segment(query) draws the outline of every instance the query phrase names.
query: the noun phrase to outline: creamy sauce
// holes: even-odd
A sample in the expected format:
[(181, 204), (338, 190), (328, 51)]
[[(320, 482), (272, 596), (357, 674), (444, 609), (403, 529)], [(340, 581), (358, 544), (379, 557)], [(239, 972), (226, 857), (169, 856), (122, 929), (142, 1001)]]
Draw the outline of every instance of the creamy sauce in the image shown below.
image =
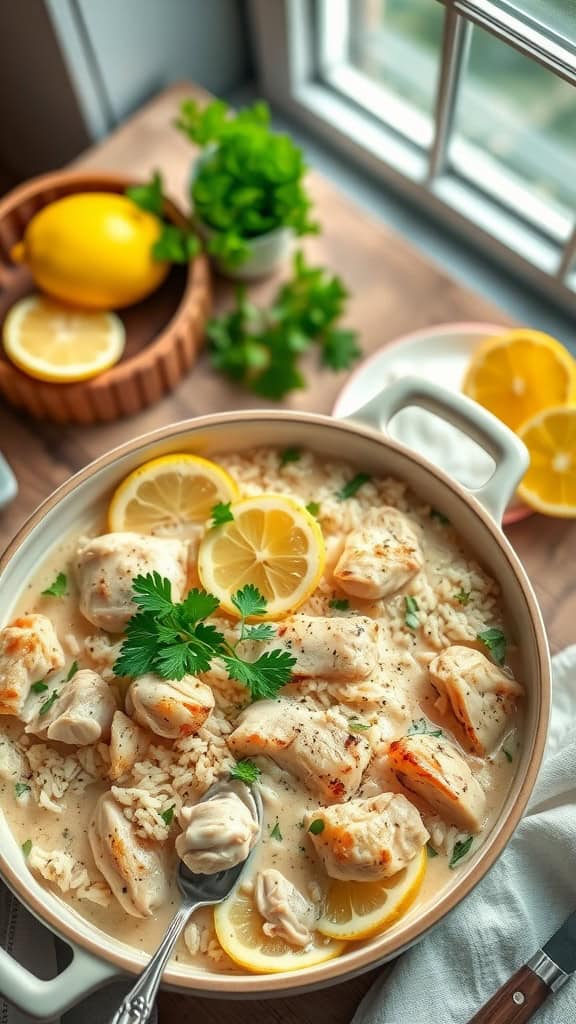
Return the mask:
[[(394, 648), (386, 633), (387, 601), (368, 603), (350, 598), (350, 611), (379, 618), (384, 625), (384, 644), (388, 643), (385, 668), (368, 683), (358, 684), (354, 700), (345, 705), (348, 713), (369, 723), (376, 753), (358, 795), (372, 796), (380, 790), (405, 792), (378, 756), (391, 740), (404, 736), (411, 722), (425, 717), (458, 744), (451, 715), (442, 716), (434, 706), (437, 695), (427, 678), (426, 659), (439, 651), (427, 635), (426, 625), (415, 633), (407, 632), (402, 649)], [(252, 856), (249, 875), (269, 866), (278, 869), (310, 900), (327, 882), (303, 825), (304, 813), (319, 805), (294, 778), (262, 758), (263, 774), (261, 780), (266, 817), (262, 837)], [(87, 868), (91, 880), (100, 878), (87, 838), (88, 825), (99, 795), (108, 788), (108, 782), (96, 780), (80, 795), (68, 792), (62, 800), (65, 810), (60, 816), (38, 807), (31, 793), (17, 798), (13, 780), (0, 781), (0, 802), (14, 835), (21, 844), (29, 841), (47, 850), (63, 850)], [(68, 657), (65, 672), (75, 659), (81, 667), (96, 667), (83, 646), (87, 637), (100, 633), (79, 614), (73, 563), (79, 534), (73, 534), (54, 549), (25, 588), (13, 616), (37, 611), (50, 617)], [(61, 898), (95, 926), (128, 945), (149, 952), (156, 947), (180, 899), (173, 881), (169, 902), (151, 918), (141, 919), (127, 915), (113, 898), (107, 908), (65, 894)], [(475, 838), (474, 849), (478, 848), (501, 809), (518, 761), (521, 711), (513, 716), (503, 744), (511, 760), (500, 750), (486, 760), (465, 756), (488, 797), (486, 821), (483, 833)], [(455, 551), (465, 558), (452, 528), (440, 529), (426, 512), (418, 512), (424, 529), (423, 542), (426, 564), (433, 564), (439, 579), (450, 569)], [(455, 880), (446, 855), (429, 858), (423, 889), (408, 918), (415, 918)], [(200, 953), (192, 957), (181, 939), (174, 958), (206, 970), (243, 973), (225, 955), (217, 962)], [(326, 579), (332, 589), (331, 571), (341, 552), (344, 538), (331, 535), (328, 529)], [(40, 595), (61, 570), (68, 575), (68, 594), (60, 600)], [(315, 468), (298, 492), (304, 502), (315, 499), (323, 474)], [(22, 735), (23, 725), (13, 718), (0, 718), (0, 734), (16, 741)], [(282, 696), (302, 696), (315, 688), (304, 682), (285, 687)], [(167, 844), (172, 879), (176, 870), (173, 828)], [(202, 910), (194, 920), (211, 929), (211, 910)], [(102, 531), (102, 523), (95, 519), (91, 528), (82, 533), (93, 536)], [(430, 818), (430, 809), (409, 793), (411, 801)], [(335, 701), (343, 688), (333, 685), (324, 689)], [(60, 743), (51, 745), (65, 755), (71, 751)], [(115, 682), (121, 700), (126, 684)], [(493, 618), (497, 620), (500, 612), (495, 604)]]

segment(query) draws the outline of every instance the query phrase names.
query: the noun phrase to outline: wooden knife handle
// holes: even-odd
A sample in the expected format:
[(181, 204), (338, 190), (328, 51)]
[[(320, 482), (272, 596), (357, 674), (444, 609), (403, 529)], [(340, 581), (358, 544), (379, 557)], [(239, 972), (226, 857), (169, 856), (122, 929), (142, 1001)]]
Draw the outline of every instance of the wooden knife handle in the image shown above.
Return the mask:
[(525, 1024), (551, 993), (551, 988), (526, 965), (520, 968), (492, 997), (469, 1022), (469, 1024)]

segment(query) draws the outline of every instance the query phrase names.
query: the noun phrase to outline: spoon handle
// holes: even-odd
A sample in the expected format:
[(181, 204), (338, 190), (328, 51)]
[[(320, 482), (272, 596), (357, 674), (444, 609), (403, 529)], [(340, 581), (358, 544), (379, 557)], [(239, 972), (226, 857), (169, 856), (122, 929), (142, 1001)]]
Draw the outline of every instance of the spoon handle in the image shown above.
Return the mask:
[(144, 970), (108, 1024), (146, 1024), (152, 1011), (165, 966), (171, 955), (173, 948), (189, 917), (196, 908), (205, 904), (201, 902), (188, 902), (184, 901), (170, 923), (160, 944)]

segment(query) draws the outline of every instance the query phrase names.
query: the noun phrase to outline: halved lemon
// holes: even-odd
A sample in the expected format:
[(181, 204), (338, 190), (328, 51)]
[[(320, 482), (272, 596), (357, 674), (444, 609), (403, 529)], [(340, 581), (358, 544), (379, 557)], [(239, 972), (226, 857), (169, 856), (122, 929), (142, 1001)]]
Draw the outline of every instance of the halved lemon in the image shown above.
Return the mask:
[(547, 334), (521, 327), (484, 341), (473, 355), (462, 385), (463, 392), (481, 404), (514, 430), (543, 409), (568, 404), (576, 400), (576, 361), (562, 344)]
[(323, 572), (325, 561), (325, 547), (322, 532), (316, 519), (296, 500), (282, 495), (268, 494), (243, 500), (232, 505), (233, 520), (208, 530), (200, 544), (198, 558), (198, 573), (203, 587), (218, 597), (223, 609), (238, 617), (238, 613), (231, 601), (232, 595), (247, 584), (254, 584), (267, 600), (266, 613), (258, 618), (280, 618), (297, 609), (315, 589)]
[(3, 330), (3, 344), (6, 355), (20, 369), (31, 377), (50, 382), (69, 383), (89, 379), (107, 370), (121, 358), (125, 344), (125, 331), (121, 320), (113, 312), (96, 312), (77, 309), (40, 295), (32, 295), (17, 302), (10, 310), (5, 320)]
[(518, 433), (528, 448), (530, 455), (530, 466), (518, 489), (518, 494), (525, 503), (543, 514), (567, 518), (576, 518), (576, 406), (548, 409), (534, 417), (520, 427)]
[(407, 867), (390, 878), (376, 882), (348, 882), (332, 880), (326, 895), (323, 915), (317, 923), (316, 928), (321, 934), (337, 940), (354, 941), (369, 937), (392, 925), (407, 911), (419, 892), (425, 875), (427, 860), (426, 848), (423, 848)]
[(239, 493), (237, 485), (231, 476), (219, 465), (202, 457), (186, 453), (175, 453), (148, 461), (128, 475), (117, 488), (110, 502), (108, 513), (108, 524), (111, 532), (132, 531), (146, 534), (151, 533), (166, 535), (181, 533), (187, 525), (205, 523), (216, 504), (234, 501)]
[(304, 950), (290, 945), (280, 938), (267, 936), (263, 930), (264, 921), (255, 906), (253, 896), (238, 888), (222, 903), (214, 909), (214, 922), (217, 939), (229, 957), (245, 969), (257, 973), (291, 972), (314, 966), (337, 956), (345, 950), (345, 944), (314, 933), (311, 942)]

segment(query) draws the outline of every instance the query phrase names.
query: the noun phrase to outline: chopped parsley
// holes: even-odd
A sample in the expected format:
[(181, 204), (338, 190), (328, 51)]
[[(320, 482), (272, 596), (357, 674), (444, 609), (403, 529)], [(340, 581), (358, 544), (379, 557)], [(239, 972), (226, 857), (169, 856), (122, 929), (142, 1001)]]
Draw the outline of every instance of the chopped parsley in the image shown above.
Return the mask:
[(29, 784), (22, 782), (16, 782), (15, 785), (15, 793), (17, 798), (19, 798), (25, 794), (30, 792), (31, 788)]
[(284, 839), (283, 838), (280, 828), (279, 822), (277, 819), (274, 825), (270, 832), (270, 837), (280, 842)]
[(280, 454), (280, 465), (283, 467), (290, 463), (298, 462), (301, 457), (301, 453), (299, 449), (294, 447), (290, 447), (283, 450)]
[(463, 606), (467, 606), (470, 600), (471, 592), (462, 589), (454, 595), (455, 599)]
[(365, 723), (357, 719), (353, 718), (348, 720), (348, 728), (350, 732), (362, 732), (367, 730), (371, 728), (370, 723)]
[(48, 691), (48, 685), (43, 681), (39, 681), (31, 685), (31, 692), (38, 694)]
[(431, 728), (425, 718), (421, 718), (415, 721), (413, 720), (407, 731), (407, 735), (429, 735), (437, 738), (442, 736), (443, 734), (442, 730)]
[(209, 670), (214, 658), (221, 659), (230, 678), (238, 681), (248, 689), (252, 700), (275, 697), (279, 689), (289, 681), (296, 659), (286, 651), (276, 649), (263, 653), (254, 661), (247, 661), (237, 653), (238, 645), (245, 639), (257, 640), (270, 639), (274, 634), (272, 626), (266, 622), (247, 628), (247, 618), (265, 614), (267, 601), (254, 585), (248, 584), (233, 595), (232, 602), (240, 614), (240, 636), (233, 646), (214, 625), (204, 622), (219, 606), (218, 597), (194, 588), (181, 603), (172, 602), (170, 581), (155, 572), (133, 579), (133, 597), (138, 609), (127, 624), (126, 635), (114, 667), (115, 675), (135, 677), (151, 672), (165, 679), (181, 680), (187, 673), (195, 675)]
[(48, 698), (41, 706), (39, 710), (39, 716), (43, 716), (48, 713), (48, 712), (59, 697), (59, 691), (54, 689)]
[(231, 510), (231, 502), (224, 503), (220, 502), (213, 506), (211, 513), (211, 526), (214, 527), (234, 520), (234, 516)]
[(49, 587), (42, 591), (42, 596), (50, 596), (58, 598), (65, 596), (67, 591), (67, 577), (65, 573), (60, 572)]
[(473, 842), (473, 836), (469, 836), (465, 841), (456, 841), (449, 864), (449, 869), (454, 869), (456, 866), (469, 852)]
[(477, 639), (483, 643), (487, 647), (495, 661), (501, 665), (504, 663), (506, 655), (507, 641), (505, 634), (500, 629), (494, 628), (490, 628), (477, 634)]
[(450, 525), (450, 521), (448, 517), (444, 514), (435, 508), (431, 508), (429, 517), (437, 521), (442, 525)]
[(318, 835), (322, 833), (325, 827), (325, 823), (323, 819), (314, 819), (311, 823), (308, 829), (309, 832), (314, 835)]
[(22, 850), (25, 857), (28, 857), (31, 851), (32, 847), (32, 839), (27, 839), (22, 845)]
[(350, 608), (349, 600), (345, 599), (334, 598), (329, 601), (329, 607), (339, 611), (346, 611)]
[(337, 492), (336, 496), (340, 502), (355, 496), (359, 489), (365, 484), (371, 480), (371, 475), (361, 472), (360, 472), (349, 481)]
[(509, 763), (512, 763), (513, 759), (513, 754), (509, 751), (504, 747), (503, 746), (502, 751), (503, 753)]
[(427, 847), (427, 854), (429, 859), (432, 859), (438, 856), (438, 853), (428, 842)]
[(261, 773), (260, 768), (251, 760), (246, 758), (235, 763), (230, 770), (229, 775), (230, 779), (235, 779), (243, 782), (249, 785), (257, 781)]
[(318, 518), (321, 509), (321, 505), (317, 502), (311, 501), (305, 506), (310, 515), (316, 518)]
[(75, 674), (77, 673), (78, 669), (78, 663), (75, 659), (70, 667), (66, 677), (66, 682), (70, 681)]
[(420, 621), (418, 613), (418, 604), (416, 599), (411, 595), (405, 595), (405, 624), (411, 629), (415, 630), (419, 627)]
[(168, 828), (171, 825), (174, 818), (174, 813), (175, 805), (173, 804), (168, 808), (164, 811), (160, 813), (160, 816)]

